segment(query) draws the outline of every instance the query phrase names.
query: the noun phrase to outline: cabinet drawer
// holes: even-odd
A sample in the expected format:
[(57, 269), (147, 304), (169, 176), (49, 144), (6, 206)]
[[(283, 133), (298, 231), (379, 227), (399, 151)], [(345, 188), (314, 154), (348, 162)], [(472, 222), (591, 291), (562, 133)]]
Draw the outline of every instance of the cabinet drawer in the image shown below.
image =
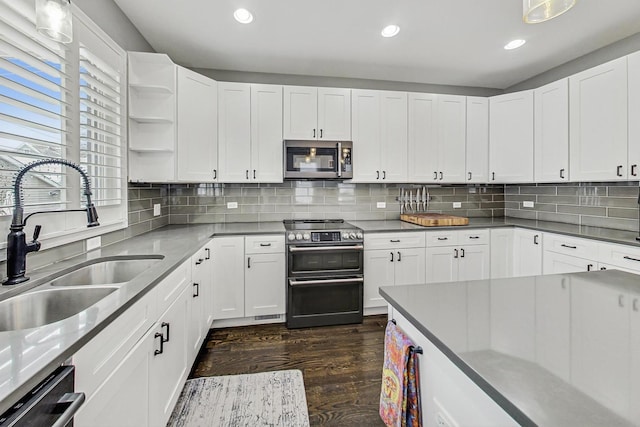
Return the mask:
[(582, 258), (595, 260), (598, 259), (598, 249), (599, 243), (592, 240), (571, 237), (546, 233), (545, 233), (543, 235), (543, 247), (545, 251), (550, 251), (569, 255)]
[(412, 248), (416, 247), (423, 248), (425, 247), (425, 232), (402, 232), (400, 233), (373, 233), (365, 234), (364, 241), (366, 250), (397, 248)]
[(181, 292), (189, 283), (191, 279), (191, 262), (188, 261), (179, 266), (156, 286), (157, 313), (159, 316), (163, 314), (175, 300)]
[(273, 253), (283, 253), (285, 244), (283, 235), (261, 235), (257, 236), (245, 236), (245, 253), (248, 254)]
[(489, 230), (485, 229), (481, 229), (477, 230), (458, 230), (458, 244), (463, 245), (482, 245), (489, 244)]
[(598, 259), (601, 263), (605, 263), (615, 267), (621, 267), (622, 269), (631, 270), (634, 272), (640, 272), (640, 248), (628, 246), (605, 243), (599, 243), (599, 255)]
[(451, 246), (458, 244), (458, 239), (459, 235), (457, 230), (442, 230), (444, 231), (432, 232), (426, 232), (426, 241), (427, 247)]

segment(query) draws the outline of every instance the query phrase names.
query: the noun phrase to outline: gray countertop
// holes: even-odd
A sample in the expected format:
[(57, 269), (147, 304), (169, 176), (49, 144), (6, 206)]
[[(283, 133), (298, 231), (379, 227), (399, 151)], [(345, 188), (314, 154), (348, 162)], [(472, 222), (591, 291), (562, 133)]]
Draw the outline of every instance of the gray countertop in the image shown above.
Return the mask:
[[(640, 364), (640, 355), (631, 343), (640, 341), (640, 318), (630, 310), (631, 298), (640, 298), (640, 279), (637, 275), (612, 270), (607, 271), (406, 286), (380, 287), (380, 294), (473, 381), (519, 422), (526, 425), (581, 426), (624, 426), (639, 425), (637, 402), (631, 401), (628, 394), (632, 384), (640, 384), (640, 370), (632, 368)], [(621, 294), (625, 299), (621, 304), (627, 308), (618, 308)], [(610, 336), (616, 334), (622, 337), (616, 340)]]

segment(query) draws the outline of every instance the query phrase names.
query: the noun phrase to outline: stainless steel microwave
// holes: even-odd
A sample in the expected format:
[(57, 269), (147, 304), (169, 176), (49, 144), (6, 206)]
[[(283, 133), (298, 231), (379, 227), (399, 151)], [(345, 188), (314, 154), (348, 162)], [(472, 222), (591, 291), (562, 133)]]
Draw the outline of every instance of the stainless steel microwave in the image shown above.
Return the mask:
[(351, 179), (353, 175), (353, 166), (352, 162), (353, 146), (352, 141), (314, 141), (284, 140), (284, 179)]

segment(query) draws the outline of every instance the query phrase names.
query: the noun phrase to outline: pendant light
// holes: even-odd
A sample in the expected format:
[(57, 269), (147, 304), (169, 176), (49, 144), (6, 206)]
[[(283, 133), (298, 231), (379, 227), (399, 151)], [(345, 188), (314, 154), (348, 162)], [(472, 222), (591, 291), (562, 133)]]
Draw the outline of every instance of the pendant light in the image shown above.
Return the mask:
[(63, 43), (70, 43), (72, 40), (72, 16), (70, 4), (70, 0), (36, 0), (36, 28), (38, 32), (56, 41)]
[(577, 0), (523, 0), (523, 19), (525, 23), (532, 24), (544, 22), (560, 15), (567, 11), (574, 6)]

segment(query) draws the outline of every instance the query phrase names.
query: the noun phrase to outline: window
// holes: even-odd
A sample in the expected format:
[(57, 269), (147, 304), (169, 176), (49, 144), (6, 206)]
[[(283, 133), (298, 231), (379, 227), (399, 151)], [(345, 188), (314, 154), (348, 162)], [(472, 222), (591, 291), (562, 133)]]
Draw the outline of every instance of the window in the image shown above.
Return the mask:
[[(36, 223), (43, 225), (41, 240), (49, 247), (126, 227), (126, 121), (126, 53), (105, 34), (74, 5), (74, 41), (68, 45), (59, 44), (37, 33), (35, 29), (35, 9), (33, 0), (0, 0), (0, 229), (8, 230), (14, 203), (13, 180), (18, 170), (34, 160), (45, 158), (63, 158), (80, 164), (90, 176), (94, 202), (97, 206), (101, 227), (86, 229), (86, 216), (82, 213), (55, 213), (32, 217), (27, 225), (32, 228)], [(80, 175), (71, 169), (56, 165), (45, 165), (29, 172), (23, 181), (22, 194), (26, 213), (49, 210), (74, 209), (84, 207)]]

